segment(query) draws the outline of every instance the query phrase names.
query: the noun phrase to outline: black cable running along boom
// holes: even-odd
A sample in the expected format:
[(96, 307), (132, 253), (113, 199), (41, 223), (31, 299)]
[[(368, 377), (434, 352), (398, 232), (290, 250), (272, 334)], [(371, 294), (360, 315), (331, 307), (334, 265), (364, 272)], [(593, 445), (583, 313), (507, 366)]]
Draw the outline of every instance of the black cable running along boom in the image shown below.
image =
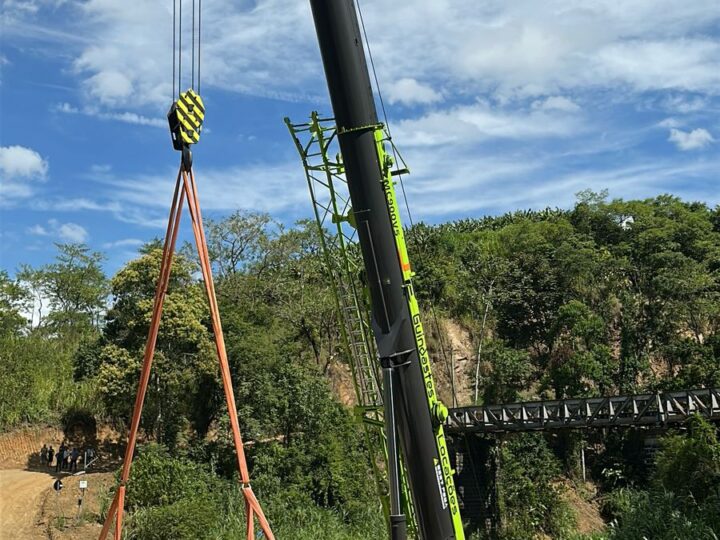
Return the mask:
[[(392, 133), (384, 100), (379, 80), (375, 66), (373, 55), (365, 24), (360, 0), (356, 0), (357, 7), (357, 11), (368, 58), (370, 62), (370, 67), (381, 108), (385, 127), (389, 140), (392, 140)], [(451, 390), (453, 406), (457, 406), (457, 398), (451, 364), (448, 360), (443, 333), (440, 327), (439, 322), (434, 305), (430, 299), (429, 304), (430, 312), (438, 335), (438, 339), (443, 360), (451, 386)], [(394, 176), (399, 180), (405, 208), (411, 230), (414, 228), (414, 222), (408, 200), (403, 177), (402, 171), (398, 171)], [(391, 147), (395, 164), (399, 162), (397, 148), (392, 143)]]

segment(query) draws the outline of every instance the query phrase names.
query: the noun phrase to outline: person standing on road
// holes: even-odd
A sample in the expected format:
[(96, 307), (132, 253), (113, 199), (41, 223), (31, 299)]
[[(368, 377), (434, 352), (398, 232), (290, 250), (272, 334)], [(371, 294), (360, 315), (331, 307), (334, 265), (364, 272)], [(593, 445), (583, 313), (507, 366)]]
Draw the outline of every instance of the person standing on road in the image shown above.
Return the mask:
[(64, 443), (62, 443), (58, 450), (56, 460), (56, 464), (55, 471), (60, 472), (63, 468), (65, 459), (65, 455), (66, 451), (65, 448)]
[(70, 455), (70, 464), (69, 468), (70, 472), (77, 472), (77, 461), (79, 457), (79, 450), (75, 447), (74, 446)]
[(51, 445), (48, 451), (47, 456), (47, 464), (48, 468), (51, 468), (52, 466), (53, 459), (55, 455), (55, 451)]
[(46, 444), (43, 444), (39, 454), (40, 456), (40, 461), (41, 465), (45, 465), (47, 463), (47, 459), (48, 449)]

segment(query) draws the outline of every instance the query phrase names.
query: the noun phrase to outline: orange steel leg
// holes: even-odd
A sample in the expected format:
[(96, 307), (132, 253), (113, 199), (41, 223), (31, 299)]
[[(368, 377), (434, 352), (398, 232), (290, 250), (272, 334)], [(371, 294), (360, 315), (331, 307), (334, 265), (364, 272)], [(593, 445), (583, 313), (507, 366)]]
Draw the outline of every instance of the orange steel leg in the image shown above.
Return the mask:
[(143, 364), (119, 486), (107, 515), (99, 540), (105, 540), (112, 522), (115, 517), (115, 540), (121, 540), (125, 492), (135, 448), (143, 404), (147, 390), (164, 300), (166, 294), (184, 199), (187, 199), (206, 292), (208, 299), (215, 342), (232, 431), (245, 503), (247, 523), (247, 540), (254, 540), (254, 518), (256, 517), (267, 540), (275, 540), (269, 524), (252, 489), (240, 430), (234, 393), (212, 274), (212, 270), (202, 220), (197, 188), (192, 170), (188, 174), (181, 166), (177, 179), (166, 234), (160, 273), (155, 296), (153, 312), (145, 351)]
[(125, 485), (121, 485), (118, 490), (118, 510), (115, 529), (115, 540), (120, 540), (122, 537), (122, 524), (123, 514), (122, 509), (124, 508), (125, 490), (126, 489)]
[(105, 540), (112, 520), (116, 517), (115, 539), (120, 540), (122, 520), (124, 509), (124, 495), (136, 444), (143, 404), (147, 390), (164, 300), (169, 279), (173, 253), (177, 237), (182, 206), (184, 198), (184, 190), (180, 190), (180, 172), (178, 172), (175, 190), (167, 227), (160, 272), (155, 294), (154, 305), (144, 356), (143, 364), (131, 422), (131, 426), (124, 458), (119, 487), (99, 538)]
[(254, 536), (254, 525), (253, 516), (257, 518), (263, 532), (269, 540), (274, 540), (274, 536), (260, 505), (255, 496), (250, 485), (250, 479), (240, 430), (234, 393), (217, 301), (206, 239), (204, 232), (197, 188), (192, 170), (188, 173), (183, 172), (183, 181), (187, 197), (196, 242), (211, 312), (211, 317), (225, 395), (227, 403), (233, 437), (242, 485), (243, 494), (246, 500), (247, 524), (247, 538), (252, 540)]

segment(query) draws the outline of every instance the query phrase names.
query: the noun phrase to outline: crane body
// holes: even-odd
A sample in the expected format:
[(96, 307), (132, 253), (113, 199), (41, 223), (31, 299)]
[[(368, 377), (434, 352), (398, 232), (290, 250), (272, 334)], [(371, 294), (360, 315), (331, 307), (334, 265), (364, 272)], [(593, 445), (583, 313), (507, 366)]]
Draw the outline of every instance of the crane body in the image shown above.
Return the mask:
[(350, 219), (356, 228), (363, 259), (365, 284), (369, 292), (371, 308), (371, 324), (383, 373), (385, 418), (389, 459), (388, 474), (391, 496), (391, 528), (394, 538), (403, 538), (403, 517), (400, 508), (395, 439), (403, 456), (420, 536), (427, 540), (463, 540), (464, 536), (443, 427), (446, 411), (436, 394), (419, 310), (412, 283), (412, 274), (394, 189), (392, 158), (386, 151), (387, 134), (378, 119), (359, 25), (353, 0), (310, 0), (337, 129), (337, 135), (352, 205)]

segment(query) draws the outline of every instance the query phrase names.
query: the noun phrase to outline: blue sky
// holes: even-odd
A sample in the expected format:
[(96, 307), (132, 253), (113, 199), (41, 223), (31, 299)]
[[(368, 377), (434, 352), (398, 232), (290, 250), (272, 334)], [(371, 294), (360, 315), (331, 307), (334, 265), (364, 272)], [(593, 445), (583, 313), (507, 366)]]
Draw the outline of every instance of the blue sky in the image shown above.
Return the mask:
[[(405, 183), (414, 218), (430, 222), (500, 213), (520, 208), (569, 207), (580, 189), (609, 189), (611, 197), (636, 198), (668, 193), (717, 205), (720, 164), (720, 4), (715, 0), (543, 0), (408, 0), (404, 2), (361, 1), (395, 141), (413, 172)], [(106, 271), (112, 272), (132, 257), (140, 244), (162, 234), (178, 162), (166, 128), (165, 113), (171, 101), (172, 2), (165, 0), (3, 0), (0, 63), (0, 267), (13, 272), (19, 263), (43, 264), (54, 257), (53, 242), (81, 241), (107, 253)], [(312, 215), (303, 174), (282, 117), (301, 120), (313, 109), (330, 110), (308, 3), (301, 0), (204, 0), (203, 95), (207, 107), (206, 132), (194, 155), (204, 213), (217, 218), (239, 209), (266, 211), (286, 223)]]

